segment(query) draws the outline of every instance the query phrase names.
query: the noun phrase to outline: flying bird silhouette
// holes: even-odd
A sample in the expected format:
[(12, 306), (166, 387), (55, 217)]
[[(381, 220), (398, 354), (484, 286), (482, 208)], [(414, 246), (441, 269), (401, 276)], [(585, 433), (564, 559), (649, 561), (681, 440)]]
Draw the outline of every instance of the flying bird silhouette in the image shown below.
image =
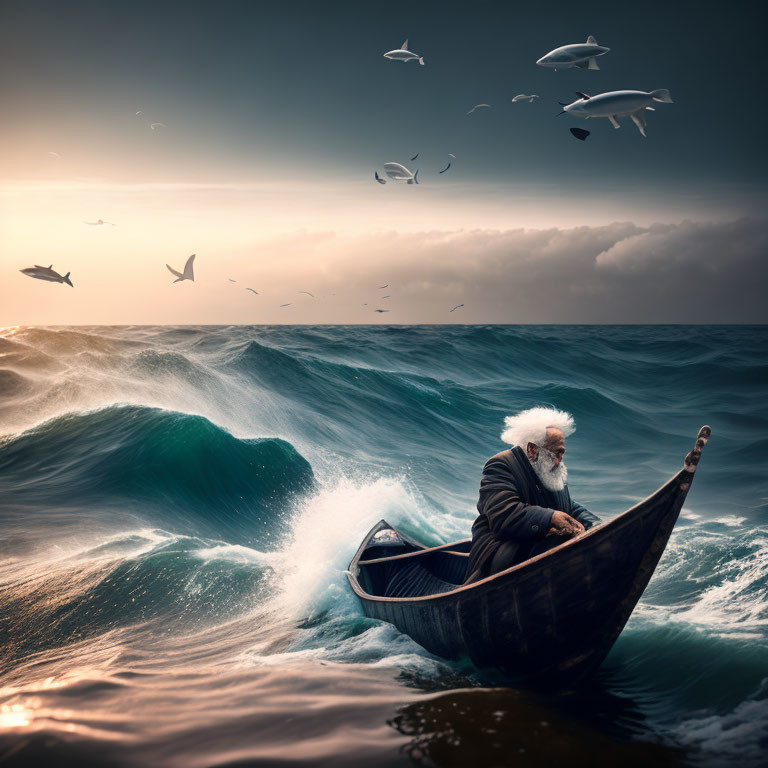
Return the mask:
[(539, 98), (538, 95), (534, 94), (529, 95), (523, 94), (519, 94), (514, 97), (510, 100), (514, 103), (522, 101), (527, 101), (530, 103), (532, 103), (534, 99)]
[(154, 131), (158, 128), (163, 128), (167, 127), (166, 125), (160, 122), (153, 122), (150, 124), (150, 128)]
[(451, 166), (451, 162), (449, 161), (448, 165), (442, 170), (439, 173), (441, 174), (446, 172)]
[(259, 295), (258, 291), (248, 287), (246, 287), (245, 290), (254, 293), (255, 295)]
[(379, 176), (377, 171), (375, 171), (375, 180), (380, 184), (385, 184), (387, 183), (386, 179), (384, 179)]
[(590, 135), (590, 131), (577, 127), (573, 127), (569, 129), (571, 134), (576, 138), (582, 141), (586, 140), (586, 138)]
[(307, 291), (302, 290), (297, 292), (299, 293), (305, 294), (313, 298), (315, 298), (314, 294), (311, 293)]
[(379, 309), (375, 309), (374, 312), (379, 313), (383, 313), (388, 312), (391, 310)]
[(195, 258), (195, 254), (192, 254), (188, 259), (185, 265), (183, 273), (176, 270), (166, 263), (166, 265), (168, 270), (178, 278), (173, 283), (185, 280), (189, 280), (194, 282), (193, 263)]
[(61, 159), (61, 157), (57, 152), (49, 151), (48, 154), (49, 155), (54, 157), (58, 159)]
[(409, 161), (414, 161), (418, 157), (420, 153), (418, 153), (409, 159), (411, 160)]
[(387, 299), (391, 297), (391, 295), (388, 295), (380, 297), (382, 299)]
[(466, 306), (463, 304), (459, 304), (452, 308), (449, 312), (451, 313), (455, 311), (457, 309)]
[(379, 286), (378, 289), (384, 289), (390, 286), (388, 285), (390, 284), (385, 284), (387, 285)]
[(472, 107), (466, 114), (469, 115), (471, 114), (480, 108), (491, 108), (491, 105), (483, 103), (484, 104), (478, 104)]
[(281, 304), (280, 307), (284, 307), (289, 306), (293, 303), (284, 303), (286, 304)]

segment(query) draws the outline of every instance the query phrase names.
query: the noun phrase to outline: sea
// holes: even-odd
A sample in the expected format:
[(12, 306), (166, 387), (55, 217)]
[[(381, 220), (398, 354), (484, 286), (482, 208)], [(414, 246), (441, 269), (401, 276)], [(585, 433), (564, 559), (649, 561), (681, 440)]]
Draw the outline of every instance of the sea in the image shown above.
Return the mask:
[[(6, 327), (0, 337), (0, 766), (170, 767), (323, 766), (700, 766), (749, 768), (767, 764), (768, 723), (768, 326), (447, 326)], [(505, 415), (545, 403), (573, 413), (577, 428), (565, 446), (571, 494), (605, 521), (643, 499), (679, 470), (702, 424), (713, 428), (691, 490), (661, 562), (629, 622), (596, 677), (575, 688), (539, 688), (463, 662), (439, 659), (387, 624), (365, 617), (344, 573), (363, 536), (381, 518), (430, 546), (470, 537), (482, 464), (505, 446), (500, 439)]]

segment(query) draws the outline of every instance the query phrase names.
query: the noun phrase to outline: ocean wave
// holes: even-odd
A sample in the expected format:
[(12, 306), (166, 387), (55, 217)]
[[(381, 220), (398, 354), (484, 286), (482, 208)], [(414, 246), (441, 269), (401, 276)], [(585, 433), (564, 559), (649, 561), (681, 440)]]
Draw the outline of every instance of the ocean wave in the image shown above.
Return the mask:
[(202, 417), (137, 406), (114, 406), (96, 411), (67, 414), (0, 442), (0, 490), (6, 504), (36, 505), (43, 509), (53, 497), (70, 506), (118, 505), (123, 508), (137, 502), (163, 520), (180, 513), (194, 527), (213, 535), (236, 534), (252, 542), (268, 533), (299, 496), (312, 490), (314, 481), (310, 464), (287, 442), (277, 439), (239, 439)]

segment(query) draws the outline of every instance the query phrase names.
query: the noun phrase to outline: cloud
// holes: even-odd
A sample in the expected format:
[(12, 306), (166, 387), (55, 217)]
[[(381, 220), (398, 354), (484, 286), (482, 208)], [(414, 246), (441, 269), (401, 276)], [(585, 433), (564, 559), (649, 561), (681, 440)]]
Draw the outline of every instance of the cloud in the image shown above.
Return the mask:
[[(392, 312), (384, 316), (390, 322), (456, 321), (500, 323), (719, 323), (768, 321), (768, 307), (762, 288), (768, 278), (768, 229), (764, 220), (742, 219), (728, 222), (692, 222), (640, 226), (626, 221), (599, 227), (464, 231), (388, 232), (362, 239), (337, 237), (304, 241), (312, 255), (304, 279), (325, 283), (331, 289), (360, 290), (386, 282), (392, 283)], [(466, 305), (460, 316), (445, 314), (456, 302)]]
[[(111, 260), (102, 259), (103, 238), (85, 238), (79, 227), (57, 240), (55, 260), (76, 276), (77, 302), (69, 294), (47, 290), (45, 305), (39, 300), (43, 286), (15, 271), (37, 257), (21, 231), (17, 249), (29, 248), (29, 252), (6, 260), (14, 290), (8, 290), (0, 323), (311, 323), (655, 323), (767, 323), (768, 315), (764, 287), (768, 282), (768, 227), (765, 219), (741, 219), (721, 222), (689, 221), (643, 225), (627, 222), (569, 228), (372, 231), (362, 235), (323, 229), (281, 228), (282, 235), (255, 225), (229, 239), (218, 217), (204, 231), (193, 216), (172, 220), (167, 231), (152, 230), (156, 246), (146, 249), (143, 230), (130, 235), (127, 223), (109, 242)], [(196, 251), (196, 282), (180, 289), (168, 281), (164, 264)], [(245, 285), (260, 291), (257, 298), (241, 289)], [(315, 299), (297, 292), (311, 291)]]

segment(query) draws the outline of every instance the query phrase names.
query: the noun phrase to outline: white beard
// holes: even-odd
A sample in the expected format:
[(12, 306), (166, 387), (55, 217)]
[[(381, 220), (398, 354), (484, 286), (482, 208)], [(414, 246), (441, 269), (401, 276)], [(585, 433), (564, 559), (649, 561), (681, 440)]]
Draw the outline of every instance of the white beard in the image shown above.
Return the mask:
[(540, 447), (538, 458), (534, 461), (530, 461), (531, 465), (542, 484), (546, 489), (553, 492), (562, 491), (565, 487), (567, 479), (567, 470), (566, 465), (562, 461), (556, 466), (555, 459), (551, 452)]

